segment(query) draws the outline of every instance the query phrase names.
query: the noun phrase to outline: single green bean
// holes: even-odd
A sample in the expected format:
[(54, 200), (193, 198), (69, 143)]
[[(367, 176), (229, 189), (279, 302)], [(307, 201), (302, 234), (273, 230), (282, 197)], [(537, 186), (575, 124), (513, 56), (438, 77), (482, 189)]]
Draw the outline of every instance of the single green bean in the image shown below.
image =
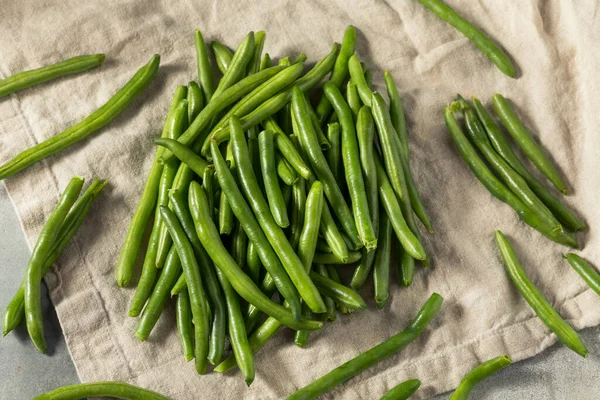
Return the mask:
[[(336, 301), (330, 297), (325, 297), (325, 301), (327, 308), (326, 318), (330, 321), (335, 321), (336, 317)], [(326, 266), (322, 264), (315, 264), (315, 271), (324, 277), (329, 279), (329, 275), (328, 270)], [(336, 283), (338, 282), (332, 281)]]
[(251, 241), (248, 242), (246, 260), (247, 270), (248, 274), (255, 284), (258, 284), (260, 281), (260, 277), (262, 265), (260, 259), (257, 249), (253, 242)]
[(350, 76), (352, 81), (356, 86), (357, 91), (360, 98), (363, 104), (371, 107), (372, 103), (372, 92), (369, 85), (366, 80), (364, 72), (359, 59), (357, 55), (353, 54), (348, 61), (348, 68)]
[(399, 268), (399, 273), (402, 283), (405, 287), (409, 287), (413, 283), (414, 275), (415, 263), (415, 259), (403, 248), (398, 249), (400, 261)]
[[(363, 299), (356, 291), (337, 282), (315, 271), (311, 271), (310, 275), (318, 288), (322, 295), (328, 297), (352, 310), (366, 309), (367, 307)], [(315, 259), (315, 263), (324, 265), (320, 263)]]
[(267, 53), (265, 53), (262, 57), (260, 64), (259, 71), (261, 71), (267, 68), (271, 67), (272, 61), (270, 55)]
[(207, 104), (213, 96), (214, 90), (214, 84), (207, 48), (200, 30), (196, 29), (195, 32), (195, 42), (197, 61), (198, 78), (204, 94)]
[(312, 261), (316, 263), (327, 264), (352, 264), (360, 260), (362, 256), (361, 252), (357, 251), (348, 251), (348, 257), (345, 261), (341, 260), (333, 253), (322, 253), (316, 252)]
[(189, 81), (187, 88), (187, 96), (188, 108), (187, 121), (193, 121), (195, 118), (204, 107), (204, 100), (202, 90), (199, 86), (195, 81)]
[(330, 148), (327, 152), (327, 161), (336, 181), (340, 185), (345, 184), (343, 165), (341, 155), (341, 132), (339, 123), (335, 122), (335, 123), (328, 124), (328, 130), (327, 137), (330, 144)]
[(231, 237), (230, 246), (230, 253), (232, 257), (236, 263), (242, 270), (246, 269), (246, 257), (248, 241), (248, 238), (241, 224), (237, 224), (235, 229)]
[(419, 388), (421, 384), (420, 380), (416, 379), (412, 379), (403, 382), (394, 387), (384, 394), (379, 400), (405, 400), (411, 397), (414, 392)]
[(307, 192), (306, 191), (306, 181), (302, 179), (292, 186), (291, 222), (289, 229), (289, 239), (290, 243), (295, 250), (297, 249), (303, 225), (306, 206), (305, 208)]
[(141, 399), (148, 400), (169, 400), (168, 398), (155, 392), (128, 384), (120, 382), (97, 382), (93, 383), (78, 384), (61, 387), (38, 396), (33, 400), (72, 400), (85, 399), (89, 397), (112, 397), (127, 400), (137, 400)]
[[(294, 335), (294, 343), (299, 347), (304, 347), (308, 342), (310, 335), (310, 331), (296, 331)], [(302, 308), (303, 316), (308, 319), (313, 319), (314, 315), (311, 311), (309, 307), (303, 302)]]
[[(280, 226), (276, 223), (264, 198), (250, 164), (250, 158), (247, 145), (239, 119), (232, 115), (231, 122), (231, 141), (233, 145), (233, 152), (237, 164), (240, 184), (260, 225), (273, 249), (276, 253), (284, 267), (301, 296), (313, 312), (320, 313), (325, 311), (325, 305), (317, 290), (312, 283), (300, 260), (290, 244)], [(214, 159), (217, 148), (215, 143), (211, 147)]]
[(314, 181), (311, 186), (306, 199), (304, 221), (298, 244), (298, 248), (297, 252), (306, 272), (310, 272), (316, 248), (317, 241), (324, 201), (322, 184), (318, 181)]
[(319, 122), (318, 117), (309, 102), (308, 104), (308, 108), (313, 126), (322, 150), (325, 151), (329, 150), (331, 146), (321, 127)]
[(443, 301), (442, 297), (435, 292), (427, 301), (413, 320), (405, 330), (365, 352), (361, 354), (289, 396), (287, 400), (314, 399), (327, 392), (357, 375), (366, 369), (395, 354), (412, 342), (423, 332), (429, 323), (436, 315)]
[(320, 233), (324, 238), (330, 247), (332, 253), (336, 259), (340, 260), (342, 264), (346, 264), (348, 262), (349, 254), (349, 249), (344, 239), (344, 237), (339, 230), (332, 215), (328, 205), (324, 201), (320, 227)]
[(21, 72), (1, 80), (0, 81), (0, 98), (21, 90), (41, 83), (68, 75), (86, 71), (99, 66), (104, 62), (105, 54), (95, 54), (93, 55), (86, 55), (78, 56), (53, 64), (36, 69)]
[(216, 189), (215, 186), (215, 180), (214, 175), (215, 173), (214, 166), (210, 165), (206, 167), (202, 176), (202, 186), (207, 194), (209, 205), (209, 209), (211, 212), (211, 219), (214, 215), (214, 202)]
[(346, 99), (352, 111), (354, 118), (357, 119), (358, 113), (362, 107), (360, 98), (355, 83), (351, 81), (348, 81), (346, 89)]
[(74, 177), (70, 181), (40, 232), (27, 267), (24, 284), (24, 306), (26, 323), (28, 332), (31, 339), (36, 348), (42, 353), (46, 353), (47, 349), (46, 341), (44, 335), (44, 322), (42, 313), (41, 298), (41, 286), (45, 262), (53, 245), (59, 238), (61, 228), (71, 208), (78, 198), (84, 182), (83, 178), (79, 177)]
[(288, 67), (292, 65), (292, 63), (290, 57), (291, 56), (285, 56), (278, 61), (278, 65), (285, 66), (283, 67)]
[(272, 131), (275, 136), (275, 142), (279, 151), (299, 175), (305, 179), (308, 179), (312, 177), (312, 172), (288, 137), (277, 123), (274, 118), (270, 117), (261, 122), (263, 127)]
[(366, 68), (365, 69), (363, 65), (364, 73), (364, 78), (368, 88), (371, 89), (372, 87), (372, 72), (370, 69)]
[(520, 119), (508, 101), (500, 94), (495, 94), (492, 98), (494, 109), (500, 120), (507, 130), (524, 153), (532, 162), (562, 194), (567, 194), (566, 185), (560, 173), (555, 165), (545, 153), (541, 146), (537, 143), (530, 132)]
[(273, 133), (269, 130), (265, 130), (260, 133), (258, 137), (260, 162), (265, 191), (271, 213), (276, 222), (280, 227), (284, 228), (289, 225), (289, 220), (287, 212), (287, 205), (284, 200), (278, 180), (274, 146)]
[(15, 174), (41, 160), (61, 151), (75, 143), (84, 139), (110, 122), (138, 96), (150, 83), (154, 78), (157, 72), (160, 60), (159, 55), (154, 55), (148, 63), (137, 71), (135, 75), (114, 95), (102, 106), (80, 122), (22, 152), (0, 167), (0, 179), (4, 179)]
[(383, 308), (387, 302), (388, 296), (390, 269), (391, 255), (392, 225), (390, 219), (385, 212), (382, 212), (379, 228), (379, 232), (380, 244), (377, 248), (373, 271), (374, 295), (378, 308)]
[(188, 362), (194, 358), (193, 329), (191, 308), (189, 295), (186, 287), (177, 295), (176, 306), (176, 320), (178, 331), (185, 360)]
[(259, 71), (260, 67), (262, 52), (264, 48), (264, 45), (266, 37), (265, 31), (259, 31), (254, 34), (255, 42), (254, 51), (251, 59), (247, 67), (246, 75), (251, 75)]
[(216, 41), (212, 41), (210, 45), (218, 68), (221, 74), (225, 74), (233, 57), (233, 51), (223, 44)]
[(600, 275), (586, 260), (579, 256), (573, 253), (569, 253), (564, 255), (564, 257), (580, 276), (582, 277), (592, 290), (594, 290), (600, 296)]
[[(330, 265), (325, 265), (326, 268), (328, 273), (329, 278), (335, 282), (343, 285), (343, 283), (338, 271), (337, 266), (332, 264), (328, 264)], [(339, 311), (346, 314), (350, 313), (350, 311), (344, 304), (337, 302), (336, 303), (337, 307)]]
[(234, 54), (232, 59), (215, 90), (213, 97), (217, 98), (222, 92), (233, 85), (241, 79), (245, 73), (246, 68), (252, 57), (254, 52), (255, 42), (254, 33), (250, 32), (238, 46)]
[(234, 222), (233, 212), (225, 194), (222, 190), (220, 194), (219, 211), (218, 217), (219, 223), (219, 230), (221, 235), (229, 235), (233, 232)]
[(291, 186), (295, 184), (299, 180), (298, 176), (296, 172), (286, 159), (276, 155), (276, 166), (277, 174), (279, 177), (286, 185)]
[(495, 231), (495, 238), (508, 274), (511, 279), (518, 290), (530, 306), (545, 325), (557, 335), (558, 339), (562, 342), (569, 348), (585, 358), (588, 354), (588, 350), (580, 337), (574, 329), (562, 318), (530, 280), (521, 266), (509, 241), (500, 231)]
[(513, 363), (509, 355), (502, 355), (487, 361), (481, 364), (468, 373), (462, 380), (459, 385), (451, 396), (449, 400), (467, 400), (471, 391), (475, 385), (498, 371)]
[[(204, 159), (193, 152), (193, 150), (177, 141), (177, 140), (163, 138), (159, 139), (155, 139), (153, 142), (158, 145), (167, 149), (172, 152), (175, 156), (177, 158), (186, 165), (199, 176), (203, 176), (204, 171), (209, 164)], [(164, 164), (171, 160), (169, 159), (165, 160), (160, 161)]]
[(546, 205), (558, 219), (562, 223), (569, 229), (576, 231), (584, 229), (586, 225), (575, 214), (564, 205), (530, 173), (517, 156), (498, 126), (494, 121), (478, 99), (473, 97), (473, 105), (478, 116), (485, 129), (491, 143), (496, 152), (506, 160), (514, 170), (515, 170), (524, 178), (531, 189)]
[[(323, 324), (317, 321), (296, 320), (289, 310), (266, 297), (247, 275), (241, 271), (222, 244), (214, 223), (208, 217), (206, 196), (199, 184), (192, 182), (190, 189), (190, 208), (198, 236), (210, 256), (218, 267), (241, 297), (258, 308), (265, 313), (275, 318), (291, 328), (311, 330), (320, 329)], [(216, 174), (220, 175), (218, 166)]]

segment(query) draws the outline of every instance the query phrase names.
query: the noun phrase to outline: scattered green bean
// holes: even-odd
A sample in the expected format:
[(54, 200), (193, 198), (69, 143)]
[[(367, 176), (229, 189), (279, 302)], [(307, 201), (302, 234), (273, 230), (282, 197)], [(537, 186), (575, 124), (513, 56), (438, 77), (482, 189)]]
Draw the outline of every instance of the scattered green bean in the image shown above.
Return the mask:
[(193, 121), (195, 118), (204, 107), (204, 100), (202, 90), (199, 86), (195, 81), (189, 81), (187, 88), (187, 96), (188, 108), (187, 121)]
[(582, 277), (592, 290), (594, 290), (600, 296), (600, 275), (586, 260), (579, 256), (573, 253), (569, 253), (564, 255), (564, 257), (580, 276)]
[(169, 400), (168, 398), (155, 392), (128, 384), (120, 382), (97, 382), (93, 383), (77, 384), (62, 387), (33, 398), (36, 400), (74, 400), (85, 399), (89, 397), (112, 397), (127, 400), (135, 400), (139, 399), (150, 400)]
[[(198, 78), (204, 94), (207, 103), (210, 102), (214, 92), (214, 85), (207, 48), (200, 30), (196, 29), (195, 32), (195, 43), (197, 59)], [(189, 120), (191, 123), (192, 119)]]
[(512, 363), (510, 356), (506, 355), (502, 355), (481, 364), (467, 374), (463, 379), (457, 388), (451, 396), (449, 400), (467, 400), (471, 391), (475, 385), (496, 372), (504, 368)]
[(409, 398), (419, 388), (421, 384), (420, 380), (416, 379), (412, 379), (403, 382), (394, 387), (384, 394), (379, 400), (405, 400)]

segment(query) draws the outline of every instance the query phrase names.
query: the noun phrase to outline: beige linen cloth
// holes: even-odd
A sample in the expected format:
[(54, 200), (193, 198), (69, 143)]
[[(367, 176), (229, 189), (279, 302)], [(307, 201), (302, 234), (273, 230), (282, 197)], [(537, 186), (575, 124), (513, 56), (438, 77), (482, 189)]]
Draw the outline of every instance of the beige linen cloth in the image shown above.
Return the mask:
[[(502, 43), (519, 67), (518, 80), (507, 78), (463, 36), (413, 0), (381, 1), (303, 1), (272, 2), (250, 1), (46, 1), (2, 1), (0, 77), (81, 54), (106, 52), (106, 63), (96, 70), (39, 86), (0, 100), (0, 162), (74, 124), (107, 100), (154, 52), (162, 55), (162, 67), (152, 85), (110, 125), (83, 142), (4, 181), (32, 246), (59, 193), (73, 175), (109, 179), (110, 187), (99, 197), (83, 226), (46, 279), (69, 348), (82, 381), (119, 380), (154, 389), (176, 399), (279, 399), (403, 329), (433, 290), (445, 296), (444, 306), (425, 333), (414, 343), (324, 397), (328, 398), (375, 399), (404, 379), (418, 378), (423, 382), (417, 398), (425, 398), (454, 388), (464, 374), (478, 363), (507, 352), (516, 360), (532, 357), (557, 341), (531, 310), (508, 279), (496, 249), (492, 231), (499, 228), (509, 236), (528, 274), (562, 315), (578, 329), (600, 324), (600, 300), (560, 256), (569, 249), (553, 243), (518, 220), (514, 212), (489, 194), (461, 161), (444, 127), (442, 110), (459, 92), (465, 96), (476, 95), (486, 103), (498, 91), (514, 101), (520, 114), (568, 179), (570, 195), (563, 200), (575, 209), (592, 228), (576, 236), (584, 246), (582, 255), (600, 266), (600, 223), (598, 159), (600, 155), (600, 94), (599, 68), (600, 17), (596, 1), (542, 1), (448, 0), (460, 13)], [(133, 337), (136, 319), (126, 316), (134, 288), (119, 289), (113, 273), (131, 216), (137, 205), (155, 150), (150, 140), (159, 135), (174, 88), (196, 78), (193, 29), (201, 28), (207, 41), (220, 40), (233, 47), (251, 30), (267, 30), (266, 49), (274, 58), (306, 51), (312, 63), (326, 54), (350, 23), (359, 29), (357, 52), (373, 72), (375, 87), (383, 92), (382, 77), (385, 68), (396, 77), (406, 108), (414, 175), (437, 232), (423, 236), (434, 261), (429, 271), (418, 267), (412, 288), (400, 288), (394, 266), (389, 301), (384, 310), (376, 310), (370, 285), (362, 291), (370, 310), (342, 316), (313, 335), (305, 350), (293, 345), (290, 330), (279, 334), (256, 356), (257, 380), (248, 389), (239, 373), (196, 375), (192, 363), (184, 363), (170, 304), (146, 344)]]

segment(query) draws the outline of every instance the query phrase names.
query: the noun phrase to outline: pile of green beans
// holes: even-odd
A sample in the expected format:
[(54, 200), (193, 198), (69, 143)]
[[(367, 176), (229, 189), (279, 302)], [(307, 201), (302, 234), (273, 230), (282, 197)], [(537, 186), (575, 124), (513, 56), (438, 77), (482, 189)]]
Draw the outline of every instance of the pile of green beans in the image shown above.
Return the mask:
[[(351, 25), (345, 31), (341, 45), (334, 43), (331, 52), (306, 72), (304, 54), (283, 58), (273, 67), (270, 56), (262, 54), (266, 36), (264, 32), (250, 32), (234, 50), (214, 40), (208, 47), (200, 31), (195, 31), (198, 78), (175, 89), (161, 137), (153, 140), (157, 151), (141, 199), (128, 231), (116, 271), (118, 286), (128, 286), (134, 276), (139, 276), (128, 315), (140, 318), (134, 335), (142, 341), (148, 340), (171, 295), (176, 297), (176, 322), (185, 361), (195, 360), (197, 373), (207, 373), (211, 363), (219, 373), (239, 365), (248, 385), (254, 380), (256, 352), (284, 326), (296, 330), (295, 344), (307, 346), (310, 332), (321, 328), (324, 321), (334, 321), (338, 310), (348, 314), (368, 307), (357, 291), (373, 276), (376, 304), (383, 309), (389, 297), (392, 249), (402, 247), (401, 282), (407, 287), (413, 282), (415, 260), (429, 261), (414, 215), (423, 222), (424, 228), (432, 232), (432, 224), (420, 199), (410, 169), (407, 132), (401, 98), (390, 73), (384, 74), (390, 103), (371, 90), (371, 75), (356, 53), (356, 31)], [(142, 235), (154, 212), (154, 216), (140, 274), (135, 273), (135, 261), (142, 246)], [(355, 270), (350, 285), (343, 283), (337, 268)], [(320, 93), (319, 102), (314, 109), (307, 96), (309, 89)], [(223, 78), (215, 80), (210, 67), (215, 62)], [(276, 293), (284, 305), (271, 300)]]
[(43, 277), (62, 253), (85, 219), (93, 202), (98, 196), (106, 185), (108, 181), (100, 180), (93, 181), (80, 197), (80, 193), (84, 183), (83, 178), (73, 177), (65, 189), (56, 206), (43, 227), (39, 235), (28, 264), (25, 277), (20, 287), (7, 306), (3, 316), (3, 334), (6, 335), (13, 330), (25, 319), (29, 335), (36, 348), (42, 353), (46, 353), (47, 346), (44, 334), (43, 317), (41, 310), (41, 286)]

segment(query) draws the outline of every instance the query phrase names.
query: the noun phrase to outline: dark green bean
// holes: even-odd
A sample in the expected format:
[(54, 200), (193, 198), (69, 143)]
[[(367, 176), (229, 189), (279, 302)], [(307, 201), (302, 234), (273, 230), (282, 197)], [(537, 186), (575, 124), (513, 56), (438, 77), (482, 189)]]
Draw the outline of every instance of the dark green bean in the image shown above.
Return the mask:
[(554, 231), (548, 226), (499, 181), (488, 168), (478, 155), (476, 151), (463, 134), (450, 109), (446, 108), (444, 112), (444, 116), (448, 130), (461, 156), (474, 174), (492, 195), (511, 206), (516, 212), (520, 219), (552, 240), (558, 243), (564, 244), (577, 248), (577, 243), (574, 237), (563, 231)]
[(276, 166), (277, 174), (279, 177), (286, 185), (291, 186), (295, 184), (299, 180), (298, 176), (296, 172), (286, 159), (276, 155)]
[(509, 355), (502, 355), (487, 361), (481, 364), (468, 373), (462, 380), (459, 385), (451, 396), (449, 400), (467, 400), (471, 391), (475, 385), (498, 371), (513, 363)]
[(244, 76), (246, 68), (252, 57), (254, 52), (255, 42), (254, 33), (250, 32), (240, 44), (235, 51), (232, 59), (215, 90), (213, 97), (217, 98), (222, 92), (236, 83)]
[[(204, 171), (208, 164), (204, 159), (193, 152), (193, 150), (177, 141), (177, 140), (162, 138), (160, 139), (155, 139), (153, 142), (158, 145), (167, 149), (173, 153), (180, 161), (184, 163), (199, 176), (203, 176)], [(170, 159), (162, 162), (167, 163)]]
[(361, 252), (357, 251), (349, 251), (348, 257), (344, 262), (338, 258), (334, 253), (322, 253), (316, 252), (313, 259), (313, 263), (330, 264), (352, 264), (360, 260), (362, 256)]
[(207, 194), (209, 205), (209, 209), (211, 212), (211, 218), (214, 218), (214, 209), (215, 211), (214, 202), (216, 189), (215, 184), (214, 172), (215, 174), (214, 166), (210, 165), (206, 167), (202, 176), (202, 186)]
[(368, 88), (371, 89), (372, 87), (372, 73), (370, 69), (366, 68), (365, 69), (363, 65), (364, 73), (364, 78)]
[(233, 212), (229, 203), (227, 199), (226, 195), (222, 190), (220, 194), (219, 212), (218, 216), (219, 224), (219, 230), (221, 235), (229, 235), (232, 233), (234, 224)]
[(436, 315), (443, 301), (442, 297), (438, 294), (434, 293), (423, 306), (417, 315), (405, 330), (365, 352), (361, 354), (289, 396), (287, 400), (314, 399), (343, 383), (370, 367), (391, 356), (399, 351), (415, 340), (425, 329), (429, 323)]
[(44, 266), (50, 250), (52, 249), (53, 245), (59, 238), (61, 228), (71, 208), (78, 198), (84, 182), (83, 178), (79, 177), (74, 177), (70, 181), (40, 232), (27, 267), (24, 283), (24, 307), (26, 320), (27, 330), (32, 341), (36, 348), (42, 353), (46, 353), (47, 349), (46, 341), (44, 335), (44, 321), (42, 313), (41, 298), (41, 288)]
[(236, 263), (243, 271), (246, 267), (246, 255), (247, 251), (248, 239), (241, 224), (237, 224), (235, 229), (231, 237), (230, 246), (230, 253), (232, 257)]
[(186, 287), (178, 294), (176, 302), (176, 320), (178, 331), (185, 360), (188, 362), (194, 358), (193, 330), (191, 308), (189, 295)]
[(399, 268), (399, 274), (401, 278), (402, 283), (405, 287), (409, 287), (413, 282), (414, 277), (415, 259), (403, 248), (398, 248), (400, 263), (398, 266)]
[(335, 122), (328, 125), (328, 130), (327, 137), (330, 144), (330, 148), (327, 152), (327, 161), (336, 181), (340, 185), (345, 183), (343, 167), (341, 155), (341, 132), (339, 123)]
[(255, 284), (259, 284), (262, 265), (260, 259), (257, 249), (253, 242), (249, 240), (247, 248), (246, 262), (248, 275), (249, 275)]
[(591, 289), (595, 291), (600, 296), (600, 275), (586, 260), (579, 256), (573, 253), (569, 253), (564, 255), (564, 257), (575, 270), (585, 281)]
[(387, 302), (389, 283), (391, 255), (392, 227), (390, 219), (385, 212), (382, 212), (379, 227), (379, 234), (380, 242), (376, 252), (373, 271), (374, 291), (374, 296), (378, 307), (383, 308)]
[(168, 398), (155, 392), (128, 384), (120, 382), (94, 382), (96, 383), (74, 384), (76, 385), (65, 386), (35, 397), (34, 400), (73, 400), (84, 399), (90, 397), (112, 397), (127, 400), (136, 400), (140, 399), (149, 400), (169, 400)]
[(341, 260), (342, 265), (348, 263), (349, 253), (349, 249), (344, 239), (344, 237), (340, 232), (334, 220), (328, 205), (324, 201), (320, 227), (320, 233), (324, 238), (331, 249), (332, 254), (334, 255), (336, 259)]
[[(325, 315), (327, 319), (331, 321), (335, 321), (336, 317), (336, 303), (334, 299), (330, 297), (325, 297), (325, 301), (327, 308), (327, 312)], [(316, 272), (324, 277), (329, 279), (329, 274), (327, 269), (325, 265), (321, 264), (316, 264), (314, 267)], [(332, 281), (336, 283), (338, 282)]]
[(221, 74), (225, 74), (233, 57), (233, 51), (223, 44), (216, 41), (212, 41), (210, 45), (218, 68)]
[(360, 98), (363, 104), (371, 107), (372, 103), (372, 92), (368, 83), (365, 78), (364, 72), (359, 59), (357, 55), (353, 54), (348, 61), (348, 67), (350, 76), (352, 81), (356, 86), (357, 91)]
[[(330, 265), (325, 265), (326, 268), (330, 279), (337, 283), (344, 285), (338, 271), (337, 266), (332, 264), (328, 264)], [(339, 311), (345, 314), (347, 314), (351, 312), (344, 304), (337, 302), (336, 303), (337, 307)]]
[(516, 73), (514, 65), (506, 53), (484, 33), (469, 22), (463, 18), (450, 7), (440, 0), (419, 0), (419, 2), (436, 14), (440, 18), (452, 26), (473, 42), (503, 73), (510, 77), (514, 78)]
[(291, 222), (289, 232), (289, 239), (290, 243), (295, 250), (297, 249), (304, 221), (306, 197), (306, 181), (302, 179), (292, 186)]
[(519, 262), (513, 249), (509, 241), (500, 231), (495, 231), (495, 238), (507, 272), (509, 276), (518, 290), (536, 314), (548, 328), (554, 332), (560, 341), (564, 343), (567, 347), (583, 357), (587, 357), (588, 351), (585, 345), (577, 333), (558, 313), (529, 279)]
[(100, 66), (104, 62), (105, 54), (95, 54), (93, 55), (86, 55), (78, 56), (53, 64), (36, 69), (21, 72), (1, 80), (0, 81), (0, 98), (29, 87), (64, 76), (81, 72)]
[(506, 160), (515, 171), (516, 171), (524, 178), (531, 189), (546, 205), (558, 219), (562, 223), (569, 229), (576, 231), (581, 230), (585, 228), (585, 223), (578, 218), (575, 214), (564, 205), (529, 172), (513, 151), (507, 140), (489, 114), (478, 99), (473, 97), (473, 105), (478, 116), (485, 129), (491, 143), (496, 152)]
[[(214, 223), (208, 217), (206, 196), (199, 184), (192, 182), (190, 189), (190, 207), (198, 236), (209, 255), (241, 297), (258, 308), (265, 313), (275, 318), (291, 328), (311, 330), (320, 329), (323, 324), (317, 321), (296, 320), (289, 310), (266, 297), (247, 275), (241, 271), (222, 244)], [(219, 166), (216, 172), (220, 177)]]
[(148, 63), (138, 70), (134, 76), (114, 95), (102, 106), (80, 122), (20, 153), (0, 167), (0, 179), (4, 179), (15, 174), (41, 160), (61, 151), (75, 143), (84, 139), (110, 122), (128, 106), (150, 83), (154, 78), (157, 72), (160, 61), (159, 55), (154, 55)]
[(321, 127), (319, 122), (318, 117), (309, 102), (308, 104), (308, 108), (313, 126), (322, 150), (325, 151), (330, 150), (331, 146)]
[(187, 121), (193, 121), (198, 114), (204, 106), (204, 101), (203, 97), (202, 90), (195, 81), (189, 81), (187, 88), (187, 96), (188, 108)]
[(310, 272), (314, 257), (320, 224), (324, 201), (322, 184), (318, 181), (314, 181), (312, 184), (307, 196), (305, 206), (305, 212), (303, 226), (300, 236), (297, 250), (298, 256), (303, 265), (306, 272)]
[(394, 387), (384, 394), (379, 400), (406, 400), (419, 388), (421, 384), (420, 380), (416, 379), (412, 379), (403, 382)]
[(287, 205), (284, 200), (278, 180), (274, 146), (273, 133), (269, 130), (265, 130), (260, 133), (258, 137), (260, 162), (264, 186), (270, 210), (273, 217), (278, 225), (283, 228), (289, 226), (289, 220), (287, 212)]
[(531, 133), (523, 123), (507, 100), (500, 94), (496, 94), (492, 97), (494, 109), (500, 120), (510, 134), (521, 149), (532, 162), (562, 194), (567, 194), (566, 185), (560, 173), (555, 165), (545, 153), (541, 146), (536, 142)]
[[(363, 299), (357, 292), (350, 288), (338, 283), (330, 278), (324, 276), (316, 271), (313, 271), (309, 274), (315, 283), (322, 295), (328, 297), (352, 310), (366, 309), (367, 307)], [(315, 259), (316, 264), (322, 264)]]
[[(204, 94), (207, 103), (210, 102), (214, 92), (214, 84), (208, 54), (207, 48), (200, 30), (196, 29), (195, 32), (195, 43), (197, 59), (198, 78)], [(192, 119), (189, 120), (191, 123)]]

